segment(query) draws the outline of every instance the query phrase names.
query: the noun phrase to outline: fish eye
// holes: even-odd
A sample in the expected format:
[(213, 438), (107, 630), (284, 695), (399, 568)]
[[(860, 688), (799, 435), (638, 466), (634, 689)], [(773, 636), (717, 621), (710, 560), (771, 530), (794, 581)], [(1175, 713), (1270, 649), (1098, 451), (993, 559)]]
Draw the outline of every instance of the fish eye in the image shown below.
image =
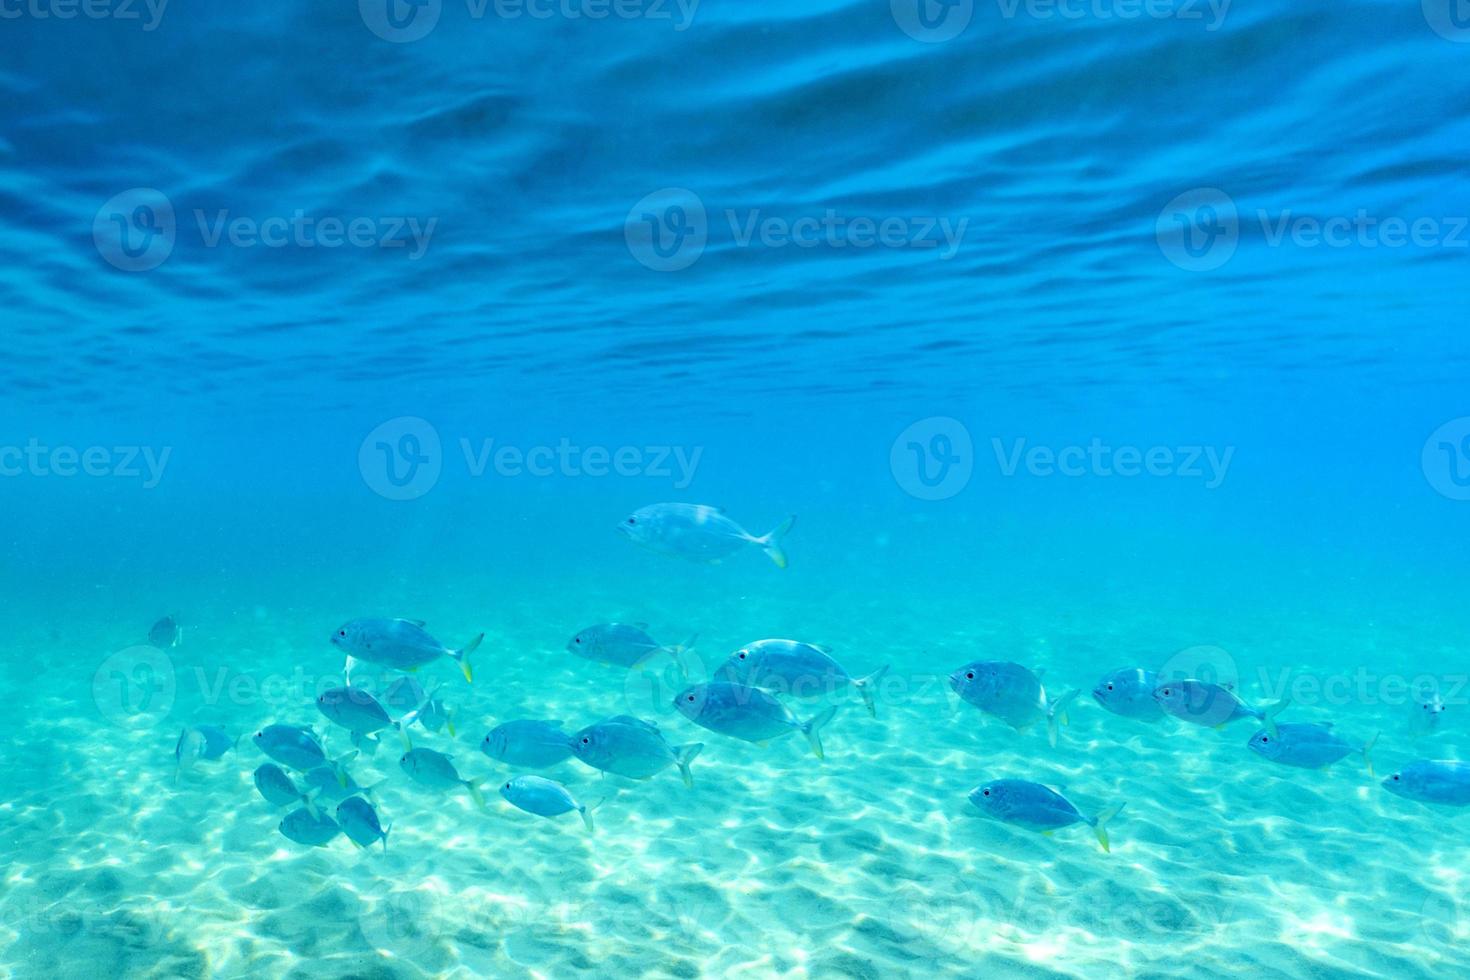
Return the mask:
[(506, 789), (510, 789), (512, 784), (508, 781), (504, 786), (503, 788)]
[(1394, 774), (1391, 778), (1395, 781), (1400, 781), (1400, 775), (1398, 774)]
[(630, 525), (636, 525), (636, 519), (631, 517), (626, 521)]
[(1164, 688), (1162, 693), (1166, 696), (1170, 696), (1172, 694), (1172, 690), (1169, 688)]
[(582, 744), (590, 744), (590, 737), (583, 737), (581, 740)]
[(738, 655), (739, 659), (743, 660), (747, 658), (747, 652), (741, 651)]
[(579, 644), (582, 642), (580, 637), (574, 637), (574, 643)]
[(1270, 740), (1268, 736), (1262, 736), (1261, 741), (1262, 744), (1267, 744)]
[(339, 635), (345, 637), (346, 633), (345, 629), (341, 629), (343, 630), (339, 630)]
[(696, 700), (695, 695), (691, 694), (687, 696), (686, 700), (691, 703)]
[(1111, 691), (1114, 690), (1114, 685), (1110, 683), (1107, 686), (1107, 690)]
[(982, 790), (982, 795), (988, 798), (991, 794), (991, 791), (987, 789)]
[(975, 674), (972, 670), (966, 673), (966, 678), (972, 680), (975, 678)]

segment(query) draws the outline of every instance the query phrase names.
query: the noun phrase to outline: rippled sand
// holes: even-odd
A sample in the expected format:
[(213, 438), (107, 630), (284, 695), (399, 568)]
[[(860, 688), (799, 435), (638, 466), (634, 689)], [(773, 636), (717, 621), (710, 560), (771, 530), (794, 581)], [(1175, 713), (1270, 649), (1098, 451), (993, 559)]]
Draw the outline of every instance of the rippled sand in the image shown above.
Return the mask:
[[(183, 722), (217, 722), (246, 735), (268, 721), (318, 724), (334, 753), (349, 748), (285, 682), (299, 664), (308, 678), (331, 677), (341, 662), (324, 641), (323, 617), (256, 610), (221, 627), (196, 626), (170, 657), (175, 692), (131, 718), (94, 678), (112, 638), (100, 633), (22, 635), (3, 679), (26, 707), (12, 719), (6, 768), (14, 790), (0, 806), (6, 879), (0, 909), (3, 974), (20, 977), (471, 976), (883, 977), (908, 976), (1447, 976), (1470, 970), (1465, 831), (1470, 815), (1430, 809), (1385, 795), (1353, 757), (1324, 773), (1278, 768), (1247, 751), (1248, 722), (1222, 731), (1114, 718), (1083, 696), (1055, 751), (1040, 730), (1020, 734), (954, 701), (940, 678), (1003, 636), (1029, 635), (1014, 655), (1047, 668), (1052, 686), (1091, 686), (1101, 669), (1139, 659), (1160, 631), (1142, 621), (1093, 627), (1014, 628), (1016, 613), (982, 619), (915, 649), (893, 618), (846, 619), (827, 637), (855, 672), (895, 664), (875, 720), (851, 696), (824, 734), (828, 759), (817, 763), (799, 735), (762, 747), (717, 737), (662, 709), (671, 691), (562, 653), (566, 635), (599, 619), (649, 619), (671, 641), (699, 627), (709, 654), (761, 635), (760, 620), (790, 624), (794, 605), (764, 608), (738, 598), (703, 608), (696, 622), (671, 599), (638, 610), (595, 596), (580, 621), (536, 606), (512, 609), (490, 628), (471, 687), (446, 663), (425, 672), (457, 710), (458, 736), (415, 734), (416, 743), (452, 753), (466, 776), (487, 777), (488, 812), (477, 813), (467, 794), (427, 795), (397, 769), (394, 741), (353, 767), (360, 783), (380, 781), (381, 814), (394, 822), (388, 851), (356, 851), (344, 837), (323, 850), (295, 846), (275, 831), (282, 815), (257, 796), (249, 774), (264, 759), (250, 744), (173, 782), (172, 745)], [(690, 791), (672, 770), (646, 783), (603, 776), (572, 761), (547, 772), (596, 809), (597, 833), (588, 836), (574, 813), (548, 821), (512, 809), (493, 789), (509, 771), (476, 751), (488, 726), (516, 717), (562, 718), (573, 726), (625, 711), (657, 716), (673, 742), (705, 741)], [(1006, 774), (1057, 785), (1088, 813), (1126, 799), (1105, 855), (1085, 827), (1040, 837), (982, 818), (965, 800), (977, 782)], [(1455, 725), (1414, 748), (1392, 707), (1294, 707), (1292, 720), (1335, 719), (1350, 736), (1384, 732), (1375, 753), (1380, 776), (1411, 756), (1453, 754)], [(1332, 647), (1306, 630), (1271, 647), (1270, 670), (1332, 671)], [(448, 599), (430, 625), (456, 644), (479, 626)], [(1264, 656), (1240, 657), (1249, 697), (1265, 701), (1254, 678)], [(206, 704), (209, 687), (241, 676), (234, 691)]]

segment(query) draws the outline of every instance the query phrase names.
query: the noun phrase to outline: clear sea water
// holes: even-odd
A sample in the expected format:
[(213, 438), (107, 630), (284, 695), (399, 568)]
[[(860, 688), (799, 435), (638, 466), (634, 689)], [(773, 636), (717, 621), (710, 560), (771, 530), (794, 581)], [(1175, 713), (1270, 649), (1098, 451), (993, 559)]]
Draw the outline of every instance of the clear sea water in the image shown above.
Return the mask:
[[(4, 637), (0, 675), (9, 720), (0, 786), (0, 975), (18, 977), (1213, 977), (1430, 977), (1470, 970), (1470, 815), (1385, 793), (1378, 781), (1413, 760), (1467, 755), (1466, 536), (1469, 531), (1470, 12), (1461, 0), (1237, 4), (895, 0), (536, 2), (211, 5), (29, 1), (0, 4), (0, 266)], [(488, 804), (420, 789), (397, 767), (394, 741), (350, 764), (393, 826), (387, 851), (292, 843), (251, 781), (264, 724), (313, 725), (335, 757), (352, 747), (311, 701), (344, 667), (328, 636), (348, 619), (420, 618), (450, 647), (485, 632), (471, 685), (445, 660), (418, 673), (454, 711), (456, 730), (413, 735), (486, 784)], [(698, 671), (763, 636), (824, 643), (855, 674), (891, 666), (873, 718), (845, 691), (818, 762), (799, 735), (761, 746), (703, 730), (672, 710), (673, 678), (574, 658), (567, 638), (597, 622), (642, 623), (663, 644), (697, 634)], [(605, 776), (571, 760), (544, 773), (596, 808), (597, 829), (517, 811), (492, 790), (516, 772), (477, 751), (490, 727), (515, 718), (562, 719), (571, 729), (620, 713), (655, 719), (673, 742), (705, 742), (688, 790), (671, 770), (645, 782)], [(1113, 716), (1087, 696), (1103, 672), (1126, 665), (1227, 679), (1252, 706), (1292, 697), (1283, 720), (1328, 722), (1355, 744), (1376, 735), (1371, 776), (1355, 754), (1321, 772), (1275, 765), (1246, 748), (1256, 723), (1212, 727)], [(752, 546), (707, 565), (638, 548), (615, 529), (635, 509), (662, 501), (715, 504), (756, 536), (797, 515), (781, 570)], [(1037, 667), (1051, 693), (1081, 688), (1057, 747), (960, 702), (944, 678), (976, 659)], [(966, 794), (999, 776), (1054, 786), (1088, 816), (1122, 801), (1107, 854), (1081, 825), (1043, 836), (982, 815)], [(242, 736), (235, 750), (176, 772), (175, 743), (195, 724)], [(1415, 693), (1434, 687), (1446, 707), (1433, 731), (1414, 728)], [(178, 646), (147, 645), (149, 626), (169, 614), (183, 627)]]

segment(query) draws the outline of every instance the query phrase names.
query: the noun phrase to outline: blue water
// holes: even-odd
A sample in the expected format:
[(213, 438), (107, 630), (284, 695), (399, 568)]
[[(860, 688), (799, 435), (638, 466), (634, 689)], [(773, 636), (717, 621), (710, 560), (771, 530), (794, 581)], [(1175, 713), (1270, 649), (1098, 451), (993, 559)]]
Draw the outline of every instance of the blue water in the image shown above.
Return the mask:
[[(1467, 274), (1470, 269), (1470, 12), (1460, 0), (1270, 4), (808, 0), (799, 4), (390, 1), (244, 9), (30, 0), (2, 5), (0, 479), (7, 634), (0, 675), (12, 722), (0, 806), (0, 973), (9, 976), (1215, 976), (1451, 976), (1470, 967), (1465, 814), (1387, 793), (1378, 781), (1415, 761), (1465, 753), (1464, 548), (1470, 525)], [(345, 666), (327, 637), (358, 617), (420, 618), (450, 648), (486, 633), (469, 685), (447, 659), (420, 670), (457, 723), (412, 737), (485, 782), (487, 806), (417, 785), (398, 767), (395, 737), (349, 766), (393, 828), (387, 854), (291, 842), (251, 778), (266, 758), (248, 737), (268, 723), (313, 725), (334, 758), (353, 746), (311, 703)], [(696, 636), (695, 675), (762, 636), (822, 643), (853, 675), (891, 667), (873, 718), (844, 690), (819, 763), (799, 735), (760, 746), (702, 728), (672, 709), (679, 677), (588, 662), (565, 649), (573, 633), (600, 622), (644, 623), (660, 644)], [(515, 810), (494, 789), (517, 772), (476, 751), (490, 727), (520, 717), (590, 722), (629, 713), (657, 721), (672, 743), (705, 742), (688, 790), (671, 770), (647, 781), (605, 777), (573, 760), (542, 773), (595, 807), (597, 829)], [(1371, 777), (1355, 754), (1321, 772), (1276, 766), (1245, 747), (1257, 725), (1118, 718), (1087, 696), (1104, 672), (1124, 665), (1229, 680), (1250, 706), (1292, 699), (1283, 720), (1331, 723), (1354, 746), (1376, 735)], [(618, 523), (658, 501), (714, 504), (756, 538), (796, 514), (783, 570), (747, 542), (717, 565), (682, 560), (625, 540)], [(1081, 688), (1055, 748), (1039, 724), (1020, 732), (958, 699), (945, 679), (962, 664), (989, 659), (1039, 668), (1050, 696)], [(1001, 776), (1050, 785), (1089, 816), (1122, 801), (1108, 854), (1079, 826), (1045, 837), (983, 815), (966, 796)], [(203, 724), (242, 738), (223, 759), (176, 763), (180, 731)], [(144, 642), (165, 614), (184, 630), (176, 646)], [(1431, 730), (1410, 719), (1436, 690), (1445, 709)], [(800, 721), (822, 705), (786, 699)]]

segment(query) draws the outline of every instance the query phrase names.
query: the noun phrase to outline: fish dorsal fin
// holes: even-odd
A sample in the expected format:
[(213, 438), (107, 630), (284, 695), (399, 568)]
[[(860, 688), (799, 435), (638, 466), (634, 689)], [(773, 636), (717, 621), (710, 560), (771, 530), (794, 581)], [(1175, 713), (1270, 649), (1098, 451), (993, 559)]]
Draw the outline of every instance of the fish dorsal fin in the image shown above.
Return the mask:
[(830, 655), (833, 651), (833, 647), (832, 646), (824, 644), (812, 644), (813, 648), (821, 653)]
[(647, 724), (640, 719), (630, 715), (618, 715), (607, 720), (610, 722), (628, 724), (635, 724), (640, 725)]
[(646, 622), (637, 622), (633, 624), (635, 628), (640, 630), (647, 631), (650, 625)]
[(557, 719), (555, 720), (545, 720), (544, 723), (545, 724), (558, 729), (563, 728), (565, 724), (564, 720)]
[(417, 628), (422, 628), (426, 626), (426, 621), (419, 619), (408, 619), (403, 621)]

